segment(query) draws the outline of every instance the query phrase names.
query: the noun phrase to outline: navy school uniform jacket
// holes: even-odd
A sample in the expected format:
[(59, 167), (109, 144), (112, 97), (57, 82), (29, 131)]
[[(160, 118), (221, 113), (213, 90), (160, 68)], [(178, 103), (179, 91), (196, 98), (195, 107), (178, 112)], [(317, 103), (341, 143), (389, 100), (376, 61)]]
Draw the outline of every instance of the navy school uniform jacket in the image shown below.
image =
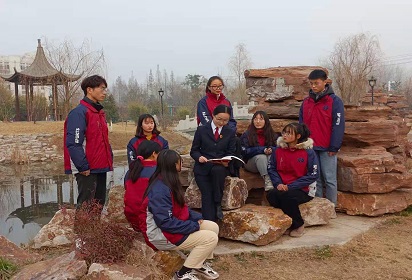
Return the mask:
[[(132, 138), (129, 142), (127, 146), (127, 152), (128, 164), (130, 165), (131, 162), (137, 158), (137, 151), (138, 147), (142, 141), (147, 140), (146, 136), (144, 135), (139, 135), (141, 136), (136, 136)], [(156, 134), (152, 134), (150, 141), (154, 141), (160, 145), (162, 149), (169, 149), (168, 141), (164, 138), (161, 136)]]
[(182, 207), (174, 200), (172, 192), (169, 187), (160, 180), (155, 180), (149, 188), (148, 194), (144, 199), (139, 211), (139, 224), (146, 242), (150, 247), (156, 250), (172, 250), (184, 242), (191, 233), (198, 231), (200, 227), (198, 221), (202, 219), (202, 215), (188, 208), (186, 204)]
[(104, 173), (113, 170), (113, 156), (108, 137), (108, 129), (103, 108), (99, 103), (93, 103), (89, 98), (85, 97), (76, 108), (70, 111), (64, 123), (64, 166), (66, 174), (81, 172), (88, 170), (92, 173)]
[(206, 157), (207, 159), (220, 158), (231, 155), (235, 155), (236, 148), (235, 133), (228, 125), (223, 126), (219, 137), (216, 141), (212, 130), (211, 123), (207, 123), (206, 125), (198, 127), (195, 133), (190, 153), (191, 157), (195, 160), (194, 171), (195, 174), (204, 175), (208, 175), (210, 171), (214, 164), (209, 162), (205, 163), (200, 163), (199, 160), (200, 156)]
[(331, 86), (327, 85), (326, 91), (317, 98), (316, 94), (310, 89), (309, 96), (304, 99), (300, 108), (299, 117), (299, 122), (307, 125), (311, 133), (311, 137), (314, 142), (314, 150), (336, 152), (338, 152), (342, 144), (345, 129), (344, 106), (342, 101), (339, 97), (335, 95)]
[[(273, 150), (268, 167), (268, 173), (275, 188), (280, 184), (288, 185), (289, 190), (301, 189), (307, 193), (310, 191), (309, 186), (317, 180), (319, 176), (318, 171), (318, 160), (316, 154), (312, 148), (313, 140), (310, 138), (306, 141), (297, 145), (295, 149), (290, 149), (283, 140), (283, 137), (278, 137), (277, 147)], [(315, 190), (311, 190), (311, 195), (314, 195)]]
[[(248, 136), (249, 132), (247, 131), (243, 133), (240, 138), (241, 142), (242, 150), (242, 155), (245, 162), (257, 155), (262, 154), (264, 154), (264, 151), (267, 146), (250, 146), (249, 143)], [(272, 150), (276, 147), (275, 146), (271, 146)]]

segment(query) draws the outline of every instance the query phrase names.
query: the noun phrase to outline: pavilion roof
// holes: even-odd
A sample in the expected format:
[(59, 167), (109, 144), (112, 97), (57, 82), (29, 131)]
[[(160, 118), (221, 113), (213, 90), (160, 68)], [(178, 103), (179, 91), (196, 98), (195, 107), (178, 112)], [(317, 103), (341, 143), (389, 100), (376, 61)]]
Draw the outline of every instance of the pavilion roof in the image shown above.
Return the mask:
[(7, 76), (0, 76), (5, 80), (11, 82), (22, 84), (28, 81), (37, 84), (41, 84), (45, 85), (50, 84), (54, 82), (60, 84), (66, 81), (75, 81), (79, 79), (82, 75), (68, 74), (64, 73), (54, 68), (47, 59), (44, 52), (40, 39), (38, 39), (38, 43), (37, 50), (35, 58), (33, 62), (30, 66), (23, 70), (19, 72), (14, 68), (15, 73)]

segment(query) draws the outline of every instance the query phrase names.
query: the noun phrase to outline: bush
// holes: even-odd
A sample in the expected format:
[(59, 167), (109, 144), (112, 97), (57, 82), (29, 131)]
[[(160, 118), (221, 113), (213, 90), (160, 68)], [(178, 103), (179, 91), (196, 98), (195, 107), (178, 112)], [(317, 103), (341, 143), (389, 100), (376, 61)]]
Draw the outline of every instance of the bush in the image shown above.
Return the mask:
[(106, 221), (100, 219), (102, 207), (101, 205), (94, 201), (89, 203), (84, 203), (82, 207), (76, 212), (75, 225), (75, 231), (77, 235), (76, 242), (79, 247), (76, 247), (76, 251), (77, 255), (86, 261), (89, 265), (94, 262), (103, 263), (112, 263), (124, 260), (124, 259), (132, 246), (133, 242), (137, 236), (137, 233), (119, 224)]
[(178, 120), (183, 120), (187, 117), (185, 116), (188, 115), (191, 117), (195, 114), (192, 113), (194, 112), (189, 109), (190, 108), (184, 107), (182, 107), (177, 110), (177, 114)]
[(10, 279), (13, 273), (14, 274), (17, 270), (17, 266), (7, 260), (4, 259), (0, 257), (0, 279), (3, 280)]

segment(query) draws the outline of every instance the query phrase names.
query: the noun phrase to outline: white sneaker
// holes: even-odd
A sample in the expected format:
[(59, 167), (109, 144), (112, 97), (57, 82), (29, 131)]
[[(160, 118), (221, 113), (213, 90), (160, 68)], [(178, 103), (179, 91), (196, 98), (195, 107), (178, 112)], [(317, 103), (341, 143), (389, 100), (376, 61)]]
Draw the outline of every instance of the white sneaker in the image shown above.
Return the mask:
[(186, 273), (182, 276), (179, 276), (177, 272), (174, 275), (172, 279), (173, 280), (200, 280), (195, 274), (196, 273), (193, 270)]
[(269, 191), (273, 189), (274, 189), (274, 187), (271, 180), (269, 175), (265, 175), (263, 176), (265, 184), (265, 185), (264, 189), (265, 187), (265, 191)]
[(194, 269), (195, 271), (203, 276), (208, 279), (216, 279), (220, 276), (219, 275), (213, 268), (211, 268), (210, 264), (206, 263), (204, 263), (201, 268), (197, 269)]

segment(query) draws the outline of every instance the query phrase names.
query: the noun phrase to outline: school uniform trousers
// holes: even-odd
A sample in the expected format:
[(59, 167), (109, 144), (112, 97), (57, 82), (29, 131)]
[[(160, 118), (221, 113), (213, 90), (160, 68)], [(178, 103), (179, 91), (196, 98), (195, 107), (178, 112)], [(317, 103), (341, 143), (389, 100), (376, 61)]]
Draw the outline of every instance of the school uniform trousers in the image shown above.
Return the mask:
[(225, 177), (229, 175), (229, 169), (219, 164), (214, 164), (209, 162), (200, 164), (199, 159), (202, 155), (208, 159), (219, 158), (229, 155), (234, 155), (236, 149), (235, 132), (227, 125), (223, 126), (218, 139), (216, 139), (212, 130), (211, 123), (206, 124), (208, 125), (198, 127), (195, 133), (190, 154), (195, 161), (194, 170), (194, 174), (196, 182), (202, 194), (202, 215), (205, 220), (217, 221), (216, 211), (218, 206), (221, 206)]

